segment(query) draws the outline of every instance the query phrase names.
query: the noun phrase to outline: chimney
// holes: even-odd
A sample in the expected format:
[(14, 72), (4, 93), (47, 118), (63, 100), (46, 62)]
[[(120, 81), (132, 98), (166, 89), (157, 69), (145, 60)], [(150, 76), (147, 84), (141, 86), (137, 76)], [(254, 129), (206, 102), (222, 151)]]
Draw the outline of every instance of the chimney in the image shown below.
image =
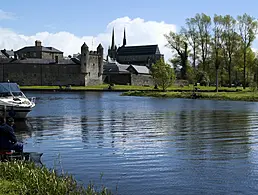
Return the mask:
[(41, 47), (42, 45), (41, 46), (41, 41), (37, 40), (35, 42), (35, 46), (37, 47)]
[(55, 63), (58, 64), (58, 56), (55, 56)]

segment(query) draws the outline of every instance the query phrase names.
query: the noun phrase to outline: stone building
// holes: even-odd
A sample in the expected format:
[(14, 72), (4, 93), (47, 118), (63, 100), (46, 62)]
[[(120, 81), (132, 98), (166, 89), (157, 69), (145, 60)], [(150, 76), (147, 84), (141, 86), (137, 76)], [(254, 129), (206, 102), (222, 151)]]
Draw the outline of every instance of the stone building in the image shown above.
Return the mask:
[(88, 47), (85, 42), (81, 47), (81, 54), (79, 57), (67, 59), (64, 59), (62, 52), (52, 47), (42, 47), (40, 41), (36, 41), (34, 46), (25, 47), (15, 52), (15, 58), (0, 58), (0, 82), (4, 82), (9, 81), (18, 83), (20, 85), (64, 85), (71, 85), (84, 86), (102, 84), (103, 64), (103, 48), (100, 43), (96, 51), (89, 51)]
[(104, 65), (104, 69), (103, 74), (104, 78), (104, 82), (109, 83), (119, 84), (140, 85), (150, 85), (148, 86), (154, 85), (150, 70), (152, 64), (156, 63), (160, 59), (164, 59), (164, 55), (160, 53), (158, 45), (147, 45), (131, 46), (127, 46), (127, 42), (125, 28), (124, 31), (124, 35), (122, 43), (123, 43), (121, 47), (117, 47), (115, 43), (115, 34), (113, 28), (112, 35), (111, 46), (109, 47), (106, 61)]
[(160, 58), (164, 59), (164, 55), (160, 53), (160, 51), (158, 45), (147, 45), (131, 46), (127, 46), (126, 33), (124, 28), (124, 33), (123, 42), (122, 46), (117, 48), (115, 41), (114, 29), (113, 28), (111, 46), (108, 50), (108, 55), (111, 59), (116, 61), (121, 64), (131, 64), (150, 67), (152, 64), (157, 62), (157, 60), (162, 59)]
[(27, 46), (20, 49), (14, 52), (14, 53), (17, 57), (21, 59), (22, 58), (29, 58), (46, 59), (62, 59), (63, 57), (63, 52), (53, 47), (46, 47), (42, 46), (42, 45), (41, 41), (37, 40), (36, 40), (34, 46)]

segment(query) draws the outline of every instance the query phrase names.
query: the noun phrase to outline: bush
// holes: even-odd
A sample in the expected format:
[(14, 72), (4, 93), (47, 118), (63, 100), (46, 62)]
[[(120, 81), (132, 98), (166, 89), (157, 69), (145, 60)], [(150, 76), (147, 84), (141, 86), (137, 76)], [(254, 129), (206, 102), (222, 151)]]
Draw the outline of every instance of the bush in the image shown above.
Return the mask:
[[(11, 194), (30, 195), (61, 194), (66, 194), (79, 195), (83, 194), (88, 195), (104, 195), (111, 194), (107, 189), (103, 187), (100, 192), (96, 192), (94, 188), (93, 184), (89, 184), (87, 188), (85, 188), (74, 180), (72, 176), (66, 175), (60, 175), (59, 177), (55, 170), (50, 170), (45, 167), (39, 167), (32, 163), (25, 162), (21, 161), (14, 161), (12, 162), (0, 162), (0, 182), (1, 180), (0, 194)], [(12, 186), (11, 188), (7, 186)]]

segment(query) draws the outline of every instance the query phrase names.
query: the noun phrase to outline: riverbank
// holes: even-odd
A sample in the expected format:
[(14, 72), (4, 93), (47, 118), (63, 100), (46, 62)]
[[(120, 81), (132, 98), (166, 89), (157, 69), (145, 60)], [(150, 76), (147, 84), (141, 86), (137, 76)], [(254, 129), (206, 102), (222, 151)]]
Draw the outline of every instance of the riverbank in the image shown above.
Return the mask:
[(230, 93), (224, 92), (217, 92), (219, 93), (213, 92), (197, 92), (195, 97), (193, 97), (193, 93), (191, 92), (155, 92), (135, 91), (131, 91), (129, 92), (125, 92), (120, 95), (125, 96), (139, 96), (152, 97), (171, 98), (181, 98), (194, 99), (192, 98), (198, 99), (202, 99), (221, 100), (242, 101), (253, 101), (258, 102), (258, 93), (254, 92), (245, 92), (247, 91)]
[(58, 176), (56, 172), (48, 169), (44, 167), (39, 167), (32, 163), (20, 161), (13, 162), (0, 162), (0, 195), (9, 195), (22, 194), (26, 195), (43, 194), (63, 194), (86, 195), (110, 195), (111, 193), (104, 187), (101, 188), (99, 192), (97, 192), (94, 185), (90, 184), (85, 188), (74, 180), (73, 177), (68, 175)]
[[(162, 90), (158, 89), (154, 89), (154, 87), (152, 86), (141, 86), (121, 85), (115, 85), (110, 88), (108, 84), (102, 84), (104, 85), (90, 86), (39, 86), (20, 86), (21, 90), (26, 91), (68, 91), (66, 92), (73, 91), (112, 91), (117, 92), (138, 91), (143, 91), (158, 92), (162, 92)], [(167, 91), (178, 92), (189, 92), (193, 91), (194, 88), (191, 84), (190, 86), (186, 86), (182, 87), (178, 86), (172, 86), (167, 89)], [(218, 92), (234, 92), (245, 91), (249, 91), (249, 89), (243, 90), (243, 88), (241, 87), (234, 88), (220, 87)], [(198, 86), (198, 91), (203, 92), (213, 92), (217, 89), (214, 87), (212, 87)]]

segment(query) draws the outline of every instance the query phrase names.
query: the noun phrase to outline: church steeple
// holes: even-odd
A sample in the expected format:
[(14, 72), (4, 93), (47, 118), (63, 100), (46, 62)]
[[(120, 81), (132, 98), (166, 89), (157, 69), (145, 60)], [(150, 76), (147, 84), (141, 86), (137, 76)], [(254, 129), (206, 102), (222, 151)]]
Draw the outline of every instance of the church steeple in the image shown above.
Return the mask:
[(115, 48), (115, 39), (114, 35), (115, 37), (114, 33), (114, 29), (113, 27), (112, 36), (112, 40), (111, 49), (114, 50)]
[(126, 44), (126, 31), (124, 27), (124, 33), (123, 42), (123, 46), (127, 45)]

